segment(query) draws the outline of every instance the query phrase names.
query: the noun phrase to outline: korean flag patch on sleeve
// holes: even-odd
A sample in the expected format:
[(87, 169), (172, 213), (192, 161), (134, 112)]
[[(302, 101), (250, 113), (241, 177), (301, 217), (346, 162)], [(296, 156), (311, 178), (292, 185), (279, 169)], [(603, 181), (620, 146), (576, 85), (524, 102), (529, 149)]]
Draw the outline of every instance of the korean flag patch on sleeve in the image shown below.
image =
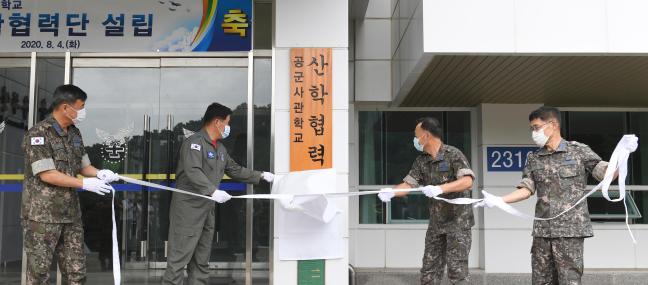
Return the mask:
[(44, 137), (32, 137), (31, 140), (31, 144), (32, 146), (39, 145), (43, 145), (45, 144), (45, 140)]
[(191, 147), (192, 150), (195, 150), (200, 151), (201, 149), (201, 145), (197, 144), (193, 144), (193, 142), (190, 147)]

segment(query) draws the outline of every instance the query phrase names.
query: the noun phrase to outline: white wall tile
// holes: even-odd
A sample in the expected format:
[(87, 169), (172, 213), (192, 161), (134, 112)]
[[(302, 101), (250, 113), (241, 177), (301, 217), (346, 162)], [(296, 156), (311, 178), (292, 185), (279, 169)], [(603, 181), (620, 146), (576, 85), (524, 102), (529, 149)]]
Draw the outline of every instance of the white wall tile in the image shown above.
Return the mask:
[(398, 4), (399, 0), (390, 0), (390, 4), (392, 13), (393, 15), (395, 8), (396, 10), (396, 5)]
[[(607, 33), (606, 0), (573, 0), (569, 1), (553, 0), (538, 1), (534, 0), (515, 0), (516, 19), (515, 23), (516, 47), (516, 52), (603, 52), (607, 51)], [(510, 13), (497, 13), (503, 16)]]
[(348, 78), (349, 88), (348, 92), (349, 102), (354, 102), (355, 100), (355, 61), (350, 61), (349, 63)]
[(368, 3), (367, 9), (365, 14), (365, 18), (390, 18), (392, 10), (391, 9), (391, 0), (369, 0)]
[(371, 102), (380, 101), (387, 102), (391, 101), (391, 61), (383, 60), (385, 61), (356, 61), (355, 67), (356, 71), (355, 85), (356, 87), (356, 101), (361, 102)]
[(274, 265), (273, 276), (274, 284), (293, 285), (297, 285), (297, 261), (283, 261), (279, 260), (277, 253), (281, 246), (290, 246), (282, 243), (280, 239), (274, 238)]
[[(425, 52), (512, 52), (515, 48), (515, 9), (514, 0), (493, 0), (489, 1), (475, 0), (456, 0), (452, 1), (434, 0), (423, 1), (424, 25), (425, 38), (424, 48)], [(538, 3), (545, 3), (544, 0)]]
[[(348, 198), (337, 198), (329, 200), (334, 203), (335, 203), (338, 209), (344, 210), (339, 214), (340, 223), (339, 224), (339, 231), (342, 236), (348, 238), (350, 234), (349, 231), (349, 204), (350, 202)], [(348, 175), (344, 174), (338, 174), (336, 177), (336, 192), (348, 192), (349, 188), (348, 179)]]
[(330, 0), (326, 1), (314, 0), (283, 0), (281, 1), (276, 1), (275, 14), (275, 41), (276, 47), (348, 47), (348, 1), (344, 0)]
[(645, 27), (648, 27), (648, 17), (646, 17), (645, 11), (648, 11), (648, 1), (626, 0), (607, 0), (607, 23), (609, 46), (609, 52), (613, 53), (634, 52), (648, 52), (648, 37), (642, 36), (645, 32)]
[(333, 59), (332, 65), (333, 75), (332, 85), (333, 99), (333, 109), (348, 109), (349, 99), (349, 61), (348, 57), (349, 53), (347, 49), (333, 49), (332, 53)]
[[(644, 229), (633, 229), (633, 233), (638, 243), (635, 246), (635, 251), (634, 256), (636, 257), (635, 268), (648, 268), (648, 251), (648, 229), (642, 228)], [(630, 238), (627, 233), (618, 233), (618, 236), (614, 239), (620, 242), (629, 242)], [(595, 236), (598, 232), (595, 229)], [(614, 242), (609, 242), (611, 246)], [(648, 213), (643, 213), (641, 214), (645, 215)]]
[(422, 256), (424, 252), (425, 230), (386, 230), (386, 267), (391, 268), (417, 268), (421, 267)]
[(354, 60), (355, 58), (355, 20), (349, 20), (348, 22), (349, 28), (348, 26), (349, 31), (348, 35), (349, 43), (349, 48), (348, 46), (349, 54), (349, 60)]
[(349, 173), (349, 148), (348, 143), (349, 133), (348, 129), (349, 125), (348, 116), (348, 110), (333, 110), (333, 124), (334, 130), (332, 139), (333, 141), (333, 166), (338, 173)]
[(397, 4), (396, 9), (396, 11), (393, 18), (392, 18), (390, 22), (391, 30), (390, 34), (391, 34), (391, 51), (392, 57), (395, 52), (401, 39), (401, 35), (400, 22), (398, 18), (398, 11), (399, 6)]
[(290, 115), (289, 111), (277, 111), (275, 114), (275, 131), (274, 136), (275, 140), (274, 149), (274, 169), (275, 173), (280, 174), (287, 174), (290, 170)]
[(391, 28), (389, 19), (365, 19), (356, 21), (356, 54), (355, 56), (356, 60), (365, 59), (391, 59), (391, 38), (390, 34)]
[(481, 126), (483, 130), (488, 130), (483, 132), (482, 145), (529, 145), (533, 144), (529, 127), (528, 115), (534, 110), (543, 105), (540, 104), (481, 104), (482, 111)]
[(354, 228), (350, 228), (349, 231), (349, 240), (348, 238), (349, 246), (349, 262), (350, 264), (356, 266), (354, 265), (358, 263), (357, 262), (356, 245), (358, 233), (357, 234), (358, 230)]
[[(325, 276), (326, 284), (347, 285), (349, 281), (348, 274), (348, 267), (349, 261), (348, 257), (340, 259), (332, 259), (326, 260), (325, 267)], [(345, 246), (348, 251), (349, 248), (348, 240), (345, 239)], [(293, 276), (295, 281), (297, 280), (296, 275)], [(284, 284), (282, 283), (274, 283), (277, 284)]]
[(486, 273), (531, 273), (531, 260), (530, 251), (532, 243), (531, 233), (526, 230), (491, 230), (485, 229), (484, 233), (485, 247), (484, 245), (485, 259), (485, 269)]
[(356, 233), (355, 241), (351, 251), (356, 255), (356, 262), (352, 264), (356, 267), (365, 268), (381, 268), (385, 267), (385, 250), (386, 246), (385, 235), (385, 230), (359, 229)]
[(277, 110), (290, 110), (290, 96), (290, 48), (276, 48), (273, 61), (275, 76), (275, 86), (273, 107)]
[[(525, 231), (530, 235), (531, 233), (533, 222), (526, 219), (515, 217), (497, 208), (488, 208), (483, 210), (484, 212), (484, 229), (496, 229), (500, 230), (502, 229), (521, 230)], [(522, 212), (533, 216), (535, 213), (536, 196), (533, 196), (524, 201), (512, 204), (512, 206)], [(491, 194), (498, 196), (503, 196), (515, 190), (513, 186), (505, 188), (495, 187), (487, 187), (485, 190)], [(482, 197), (481, 192), (479, 197)]]
[(635, 268), (635, 263), (634, 257), (635, 251), (634, 246), (627, 234), (627, 230), (623, 229), (607, 230), (595, 229), (594, 233), (594, 237), (585, 239), (584, 256), (584, 262), (585, 268)]

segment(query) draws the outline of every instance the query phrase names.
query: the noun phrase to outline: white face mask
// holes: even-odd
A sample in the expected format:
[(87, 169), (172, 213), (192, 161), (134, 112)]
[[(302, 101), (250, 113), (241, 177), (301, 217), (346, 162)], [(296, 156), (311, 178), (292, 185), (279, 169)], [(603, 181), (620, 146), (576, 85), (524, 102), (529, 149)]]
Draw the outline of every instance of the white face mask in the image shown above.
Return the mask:
[[(79, 124), (85, 120), (86, 118), (86, 109), (84, 108), (80, 110), (77, 110), (70, 106), (70, 108), (74, 109), (77, 113), (77, 114), (76, 118), (71, 118), (69, 115), (68, 118), (70, 118), (72, 121), (74, 125)], [(67, 114), (66, 115), (67, 117)]]
[(229, 125), (225, 125), (225, 126), (221, 132), (221, 130), (217, 125), (217, 128), (221, 135), (221, 139), (226, 139), (230, 134), (231, 129)]
[(549, 136), (546, 136), (544, 132), (544, 126), (542, 129), (535, 131), (532, 132), (532, 138), (536, 145), (540, 147), (544, 147), (549, 139)]
[(424, 149), (422, 144), (421, 146), (419, 139), (416, 137), (414, 137), (413, 142), (413, 144), (415, 148), (417, 151), (422, 152)]

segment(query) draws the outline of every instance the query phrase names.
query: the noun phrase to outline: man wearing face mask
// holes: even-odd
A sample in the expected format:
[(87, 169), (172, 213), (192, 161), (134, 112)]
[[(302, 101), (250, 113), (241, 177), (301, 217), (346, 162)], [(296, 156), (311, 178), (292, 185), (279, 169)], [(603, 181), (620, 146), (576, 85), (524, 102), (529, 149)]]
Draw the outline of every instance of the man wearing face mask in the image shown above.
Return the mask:
[[(474, 178), (474, 174), (464, 154), (456, 148), (443, 143), (442, 138), (443, 131), (438, 120), (430, 117), (426, 117), (418, 120), (415, 130), (414, 147), (422, 153), (415, 160), (410, 171), (401, 184), (394, 187), (402, 189), (423, 187), (423, 193), (428, 197), (432, 198), (438, 196), (450, 199), (465, 197), (471, 197), (471, 190)], [(456, 205), (433, 199), (429, 199), (429, 224), (425, 240), (425, 249), (422, 262), (421, 277), (421, 285), (440, 284), (447, 264), (448, 278), (452, 284), (469, 284), (468, 257), (471, 244), (471, 228), (474, 224), (473, 212), (471, 205)], [(384, 188), (378, 195), (383, 202), (388, 202), (395, 196), (405, 196), (408, 192), (391, 192)]]
[[(503, 197), (491, 196), (475, 206), (491, 207), (500, 202), (513, 203), (527, 199), (534, 194), (538, 196), (534, 215), (539, 218), (547, 218), (555, 216), (577, 202), (586, 192), (587, 178), (590, 174), (599, 181), (603, 179), (608, 163), (604, 161), (585, 144), (565, 141), (560, 134), (560, 111), (556, 108), (543, 106), (529, 114), (530, 129), (533, 141), (541, 148), (528, 156), (520, 182), (517, 186), (517, 190)], [(570, 211), (556, 219), (547, 221), (535, 220), (532, 233), (533, 241), (531, 250), (532, 266), (532, 284), (580, 284), (583, 271), (583, 252), (584, 238), (594, 236), (588, 210), (587, 199)]]
[[(25, 155), (25, 175), (23, 185), (21, 212), (24, 246), (27, 259), (26, 284), (49, 284), (49, 272), (53, 256), (57, 255), (59, 267), (64, 278), (71, 284), (82, 284), (85, 280), (85, 258), (82, 221), (79, 200), (77, 193), (79, 188), (101, 195), (112, 192), (113, 188), (108, 183), (118, 180), (117, 175), (109, 170), (98, 170), (92, 166), (85, 151), (81, 133), (75, 125), (81, 123), (85, 117), (85, 109), (86, 93), (74, 85), (63, 85), (56, 88), (53, 95), (52, 115), (34, 125), (25, 135), (22, 145)], [(88, 177), (98, 177), (78, 179), (77, 175)]]
[[(206, 196), (219, 203), (227, 202), (231, 197), (227, 192), (218, 189), (219, 185), (224, 174), (240, 182), (258, 184), (261, 179), (271, 183), (275, 177), (272, 173), (255, 171), (242, 167), (231, 158), (221, 140), (227, 138), (230, 133), (229, 123), (232, 112), (230, 108), (214, 102), (208, 107), (202, 120), (203, 128), (185, 140), (180, 149), (178, 163), (176, 171), (176, 180), (178, 188)], [(163, 284), (183, 284), (184, 267), (187, 266), (188, 284), (207, 284), (209, 275), (209, 262), (215, 227), (215, 205), (211, 200), (184, 194), (173, 193), (170, 210), (169, 247), (166, 272), (163, 277)]]

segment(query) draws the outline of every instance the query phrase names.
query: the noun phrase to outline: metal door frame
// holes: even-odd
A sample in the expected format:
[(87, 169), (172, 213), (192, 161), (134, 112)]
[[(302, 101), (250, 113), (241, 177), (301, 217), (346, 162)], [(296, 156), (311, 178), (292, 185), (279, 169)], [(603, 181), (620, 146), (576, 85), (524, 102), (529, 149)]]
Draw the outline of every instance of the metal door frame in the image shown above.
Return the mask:
[[(36, 52), (30, 53), (22, 53), (0, 54), (0, 68), (30, 68), (29, 90), (28, 99), (29, 97), (28, 124), (28, 128), (30, 128), (34, 125), (35, 109), (35, 91), (37, 87), (35, 80), (36, 78)], [(26, 276), (26, 263), (24, 262), (26, 259), (26, 253), (23, 246), (22, 252), (21, 269), (21, 284), (25, 284)], [(0, 193), (0, 200), (4, 200), (5, 193)], [(1, 212), (0, 214), (0, 219), (4, 218)], [(4, 231), (0, 228), (0, 234)], [(0, 236), (0, 242), (3, 240)]]
[[(197, 53), (156, 53), (152, 52), (138, 53), (65, 53), (66, 59), (65, 73), (66, 83), (70, 83), (75, 68), (139, 68), (190, 67), (246, 67), (248, 72), (247, 87), (247, 102), (248, 106), (247, 115), (247, 166), (254, 169), (254, 59), (261, 58), (272, 58), (272, 52), (268, 50), (255, 50), (247, 52)], [(246, 284), (252, 284), (253, 270), (272, 270), (272, 258), (267, 262), (252, 262), (253, 232), (253, 216), (254, 212), (252, 200), (246, 200), (245, 248), (245, 262), (210, 262), (210, 269), (223, 269), (234, 270), (245, 269), (245, 276)], [(147, 259), (148, 269), (159, 269), (166, 268), (166, 262), (152, 262)], [(248, 185), (245, 190), (249, 194), (253, 193), (254, 189), (252, 185)], [(272, 231), (271, 225), (268, 225), (270, 231)], [(30, 111), (34, 110), (30, 104)], [(151, 240), (147, 237), (147, 242)]]

